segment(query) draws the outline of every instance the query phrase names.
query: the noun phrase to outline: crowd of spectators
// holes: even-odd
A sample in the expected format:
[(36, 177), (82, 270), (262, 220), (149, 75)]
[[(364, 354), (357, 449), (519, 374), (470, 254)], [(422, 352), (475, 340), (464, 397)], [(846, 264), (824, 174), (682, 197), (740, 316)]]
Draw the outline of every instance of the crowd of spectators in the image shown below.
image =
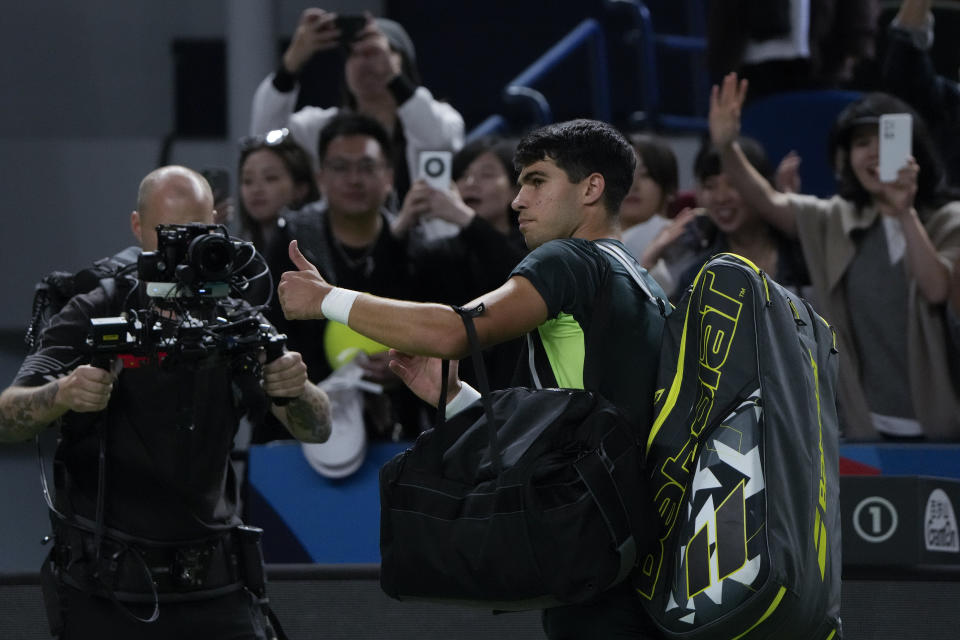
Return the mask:
[[(960, 381), (956, 365), (960, 287), (955, 272), (960, 255), (960, 204), (954, 202), (956, 127), (960, 119), (957, 81), (935, 74), (929, 55), (933, 23), (930, 0), (904, 0), (885, 34), (878, 24), (879, 5), (873, 0), (839, 4), (817, 0), (776, 0), (758, 12), (707, 14), (710, 69), (717, 81), (711, 103), (711, 128), (693, 162), (694, 185), (680, 189), (677, 155), (663, 132), (630, 132), (638, 160), (634, 185), (619, 211), (624, 242), (676, 303), (708, 257), (723, 250), (743, 254), (782, 284), (807, 297), (836, 328), (845, 353), (840, 395), (846, 439), (960, 439)], [(436, 99), (420, 81), (413, 42), (399, 23), (369, 16), (360, 30), (346, 36), (333, 12), (306, 9), (276, 72), (265, 78), (253, 98), (252, 135), (241, 147), (239, 210), (243, 230), (269, 258), (275, 281), (289, 265), (285, 244), (296, 238), (304, 254), (333, 284), (392, 297), (462, 303), (498, 285), (526, 253), (511, 205), (517, 186), (510, 138), (481, 138), (464, 147), (464, 124), (455, 106)], [(739, 135), (739, 113), (745, 103), (776, 92), (844, 87), (857, 66), (870, 63), (882, 71), (884, 93), (865, 94), (820, 133), (831, 143), (831, 167), (839, 180), (835, 198), (821, 201), (802, 194), (802, 165), (829, 161), (825, 158), (768, 158), (761, 142)], [(383, 347), (314, 323), (286, 323), (275, 306), (272, 319), (304, 354), (312, 380), (321, 381), (357, 353), (366, 378), (387, 390), (364, 410), (367, 437), (410, 438), (431, 419), (387, 369)], [(312, 56), (337, 48), (344, 52), (342, 103), (334, 106), (309, 106), (294, 112), (300, 71)], [(912, 157), (892, 184), (877, 180), (879, 116), (889, 113), (911, 113), (914, 128)], [(449, 188), (426, 182), (418, 172), (418, 153), (441, 150), (454, 152)], [(488, 354), (495, 387), (509, 385), (517, 347), (507, 344)], [(319, 192), (304, 180), (306, 161), (314, 164)], [(887, 41), (882, 60), (874, 59), (881, 34)], [(722, 76), (736, 70), (747, 83)], [(272, 168), (276, 187), (266, 187)]]
[[(81, 438), (65, 427), (58, 452), (59, 480), (69, 480), (58, 505), (89, 520), (77, 535), (61, 527), (52, 560), (72, 568), (82, 545), (96, 549), (96, 562), (114, 524), (147, 540), (156, 529), (172, 540), (216, 535), (215, 561), (237, 562), (239, 542), (216, 527), (197, 527), (193, 520), (239, 525), (233, 468), (228, 459), (242, 404), (263, 405), (252, 420), (252, 442), (301, 439), (311, 465), (324, 476), (343, 477), (358, 469), (369, 441), (410, 441), (435, 422), (434, 410), (414, 394), (390, 365), (397, 353), (332, 319), (288, 321), (275, 293), (282, 273), (314, 266), (326, 285), (396, 300), (463, 304), (501, 286), (528, 254), (516, 213), (539, 196), (536, 172), (526, 171), (521, 188), (513, 136), (485, 136), (466, 142), (465, 122), (454, 105), (435, 97), (420, 79), (414, 42), (401, 24), (385, 18), (347, 16), (313, 7), (303, 12), (276, 70), (264, 78), (252, 97), (250, 135), (237, 142), (236, 194), (223, 192), (221, 176), (175, 166), (159, 168), (144, 179), (131, 225), (144, 251), (157, 249), (156, 223), (225, 223), (264, 257), (242, 299), (226, 298), (217, 313), (264, 312), (261, 326), (285, 333), (287, 351), (259, 367), (198, 369), (186, 377), (127, 375), (119, 385), (109, 369), (80, 364), (78, 335), (90, 318), (125, 311), (129, 292), (78, 294), (43, 334), (39, 352), (27, 357), (15, 384), (0, 395), (5, 440), (23, 440), (65, 415), (107, 412), (110, 425), (177, 423), (177, 438), (191, 443), (196, 423), (211, 424), (218, 437), (183, 457), (174, 447), (162, 452), (162, 473), (214, 459), (216, 470), (171, 477), (152, 488), (163, 501), (179, 492), (203, 497), (197, 508), (174, 504), (180, 519), (167, 520), (148, 503), (142, 522), (123, 523), (128, 488), (104, 484), (106, 431), (85, 430)], [(775, 281), (806, 298), (833, 327), (842, 358), (837, 393), (842, 435), (847, 441), (960, 441), (960, 96), (958, 80), (936, 73), (930, 55), (934, 23), (931, 0), (902, 0), (895, 18), (880, 32), (877, 0), (765, 0), (707, 12), (708, 54), (714, 81), (709, 100), (708, 127), (691, 167), (695, 184), (680, 185), (678, 155), (665, 132), (625, 131), (632, 147), (606, 124), (626, 159), (637, 158), (631, 188), (629, 168), (621, 170), (613, 231), (675, 304), (680, 302), (704, 263), (719, 252), (742, 254)], [(845, 87), (863, 64), (875, 64), (881, 86), (852, 101), (819, 133), (830, 147), (825, 158), (769, 158), (762, 142), (741, 134), (741, 115), (748, 103), (776, 93)], [(314, 55), (342, 54), (340, 103), (297, 107), (300, 76)], [(911, 149), (891, 179), (880, 171), (883, 117), (906, 113), (911, 121)], [(484, 355), (491, 388), (509, 388), (524, 367), (521, 337), (492, 347)], [(803, 164), (825, 163), (836, 177), (836, 192), (827, 198), (803, 194)], [(253, 627), (268, 629), (266, 600), (224, 599), (225, 618), (252, 611)], [(144, 387), (168, 389), (162, 396), (190, 398), (183, 406), (144, 404), (140, 399)], [(161, 446), (132, 433), (120, 444), (152, 456)], [(192, 387), (216, 388), (217, 410), (195, 401)], [(90, 613), (121, 629), (130, 622), (112, 610)], [(604, 352), (617, 352), (619, 336), (612, 331), (602, 337)], [(141, 472), (116, 455), (117, 477)], [(105, 585), (97, 582), (70, 593), (75, 600)], [(240, 583), (224, 569), (217, 590)], [(175, 320), (183, 311), (174, 304), (161, 317)], [(88, 624), (75, 614), (67, 629)], [(152, 587), (158, 612), (163, 588)], [(474, 367), (459, 367), (468, 383)], [(874, 43), (885, 37), (882, 60)], [(632, 374), (649, 382), (652, 370)], [(618, 390), (632, 382), (619, 376)]]

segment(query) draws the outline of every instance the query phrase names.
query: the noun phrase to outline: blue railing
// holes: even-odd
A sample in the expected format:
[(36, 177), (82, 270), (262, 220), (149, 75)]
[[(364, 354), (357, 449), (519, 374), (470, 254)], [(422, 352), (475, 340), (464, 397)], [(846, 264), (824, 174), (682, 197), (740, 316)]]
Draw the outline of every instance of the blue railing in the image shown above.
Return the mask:
[[(610, 0), (608, 5), (625, 9), (631, 21), (632, 31), (626, 42), (636, 50), (638, 83), (641, 88), (642, 102), (640, 110), (633, 115), (636, 123), (658, 129), (705, 131), (707, 127), (705, 116), (669, 114), (662, 111), (658, 57), (658, 48), (694, 54), (706, 54), (706, 37), (655, 33), (649, 9), (645, 4), (636, 0)], [(704, 94), (696, 105), (696, 111), (706, 113), (707, 78), (705, 72), (701, 80), (695, 84), (695, 94)]]
[[(548, 100), (535, 86), (558, 65), (586, 47), (589, 57), (589, 79), (592, 114), (594, 118), (607, 121), (611, 119), (610, 89), (605, 33), (599, 21), (590, 17), (582, 22), (510, 82), (503, 90), (502, 99), (506, 104), (518, 104), (528, 110), (535, 127), (553, 122), (553, 114)], [(633, 116), (637, 124), (657, 129), (704, 131), (707, 123), (703, 116), (662, 113), (660, 83), (657, 61), (657, 48), (698, 54), (706, 51), (706, 42), (704, 37), (654, 33), (650, 10), (640, 0), (607, 0), (608, 10), (625, 9), (631, 24), (626, 44), (636, 50), (637, 81), (642, 97), (640, 108)], [(467, 141), (486, 135), (506, 132), (511, 124), (499, 113), (490, 116), (469, 132)], [(706, 95), (696, 97), (695, 111), (705, 113)], [(704, 93), (706, 87), (696, 86), (696, 93)]]
[[(585, 46), (589, 56), (589, 78), (592, 113), (595, 118), (609, 121), (611, 117), (610, 93), (605, 34), (597, 19), (589, 18), (583, 21), (515, 78), (508, 83), (502, 94), (503, 101), (508, 104), (520, 104), (528, 109), (536, 127), (553, 122), (553, 115), (548, 100), (535, 86), (553, 69)], [(481, 136), (505, 131), (509, 127), (506, 119), (497, 113), (485, 120), (468, 134), (467, 141)]]

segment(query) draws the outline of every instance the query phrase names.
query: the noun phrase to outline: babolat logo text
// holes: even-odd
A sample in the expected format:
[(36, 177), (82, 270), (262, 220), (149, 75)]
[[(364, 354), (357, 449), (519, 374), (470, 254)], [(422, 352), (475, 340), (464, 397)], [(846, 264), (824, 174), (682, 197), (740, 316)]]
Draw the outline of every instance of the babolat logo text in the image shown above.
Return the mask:
[[(646, 598), (651, 598), (656, 590), (662, 567), (666, 545), (678, 518), (689, 478), (693, 472), (703, 430), (708, 425), (714, 406), (714, 399), (735, 334), (743, 304), (735, 296), (741, 297), (746, 293), (739, 285), (735, 291), (724, 292), (714, 288), (715, 274), (708, 270), (702, 274), (704, 281), (700, 300), (690, 300), (684, 332), (689, 340), (695, 335), (689, 324), (699, 329), (699, 345), (685, 345), (685, 349), (698, 348), (697, 371), (680, 371), (671, 388), (672, 396), (685, 376), (698, 375), (698, 392), (693, 411), (689, 417), (689, 437), (663, 464), (653, 480), (654, 501), (660, 522), (660, 539), (642, 561), (640, 574), (636, 580), (637, 591)], [(662, 412), (670, 412), (674, 398), (667, 400)]]
[(815, 509), (814, 544), (817, 549), (818, 563), (821, 580), (825, 579), (827, 544), (826, 514), (827, 504), (827, 491), (826, 470), (823, 443), (823, 427), (819, 391), (820, 387), (818, 366), (812, 352), (808, 349), (814, 381), (817, 405), (818, 430), (819, 470), (819, 480), (818, 501)]
[(926, 551), (951, 552), (960, 552), (960, 540), (955, 513), (949, 497), (943, 489), (935, 489), (931, 493), (927, 501), (924, 520), (924, 535)]

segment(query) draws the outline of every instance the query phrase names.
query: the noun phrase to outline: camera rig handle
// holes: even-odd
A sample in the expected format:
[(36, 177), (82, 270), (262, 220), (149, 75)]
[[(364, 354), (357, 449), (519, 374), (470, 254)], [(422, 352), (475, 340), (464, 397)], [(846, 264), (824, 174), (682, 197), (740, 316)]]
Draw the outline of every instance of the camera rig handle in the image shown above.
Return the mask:
[[(204, 360), (219, 359), (236, 363), (243, 371), (260, 372), (257, 355), (262, 348), (267, 364), (283, 356), (287, 335), (275, 333), (269, 325), (261, 324), (256, 316), (250, 315), (232, 322), (186, 322), (170, 335), (166, 335), (147, 310), (141, 310), (137, 316), (148, 319), (144, 323), (123, 316), (91, 319), (86, 345), (93, 366), (109, 371), (115, 357), (121, 358), (125, 368), (138, 367), (150, 362), (158, 362), (171, 366), (191, 365)], [(288, 404), (292, 398), (271, 398), (272, 403), (281, 406)]]
[[(279, 335), (271, 336), (267, 341), (264, 348), (266, 358), (265, 360), (268, 364), (283, 355), (286, 339), (285, 335), (281, 334)], [(278, 406), (285, 406), (293, 399), (288, 397), (274, 397), (270, 397), (272, 403)]]
[(91, 359), (90, 365), (109, 372), (112, 368), (113, 357), (105, 354), (96, 354)]

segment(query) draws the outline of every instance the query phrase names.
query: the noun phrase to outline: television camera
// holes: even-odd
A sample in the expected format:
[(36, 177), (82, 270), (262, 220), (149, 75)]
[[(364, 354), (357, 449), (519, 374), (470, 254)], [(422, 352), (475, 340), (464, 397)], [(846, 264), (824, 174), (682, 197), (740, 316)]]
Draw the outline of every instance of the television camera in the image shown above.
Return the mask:
[(124, 312), (121, 316), (91, 318), (86, 343), (93, 365), (108, 369), (114, 358), (119, 358), (125, 368), (138, 367), (155, 362), (166, 368), (185, 364), (199, 366), (228, 362), (259, 374), (259, 352), (263, 348), (268, 362), (282, 355), (287, 337), (262, 322), (259, 314), (269, 303), (269, 298), (260, 306), (245, 304), (241, 299), (253, 280), (270, 276), (266, 263), (251, 243), (231, 237), (224, 225), (195, 224), (159, 225), (157, 251), (141, 252), (137, 261), (137, 285), (132, 293), (140, 291), (146, 296), (146, 308)]

